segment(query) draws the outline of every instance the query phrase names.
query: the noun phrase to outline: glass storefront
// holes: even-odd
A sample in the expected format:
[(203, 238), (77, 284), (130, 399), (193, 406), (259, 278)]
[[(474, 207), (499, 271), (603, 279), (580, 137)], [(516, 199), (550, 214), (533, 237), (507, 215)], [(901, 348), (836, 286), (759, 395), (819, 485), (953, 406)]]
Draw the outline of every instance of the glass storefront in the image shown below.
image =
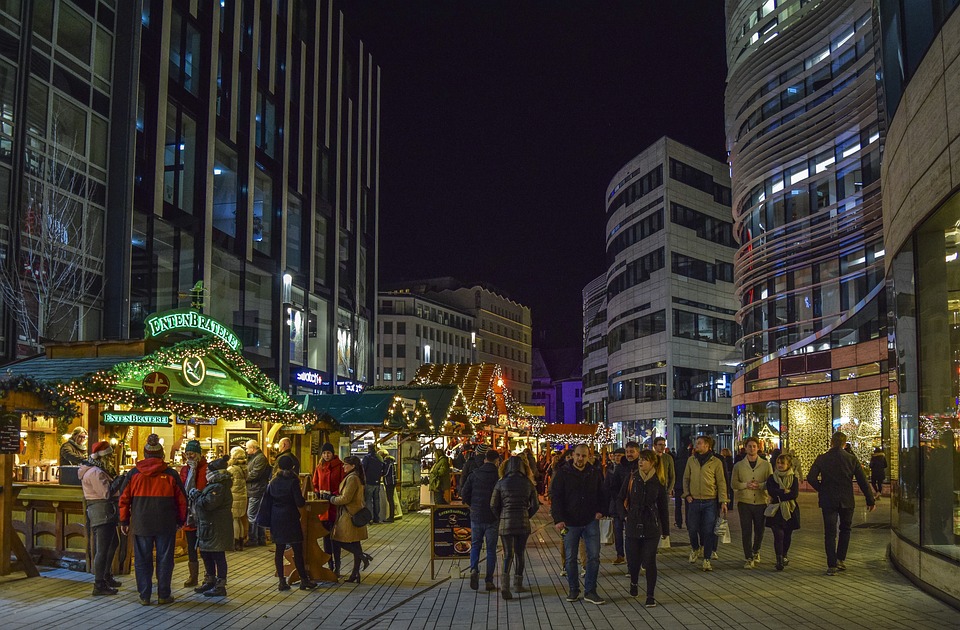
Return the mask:
[(898, 395), (896, 432), (891, 432), (898, 458), (898, 483), (894, 485), (894, 506), (893, 525), (902, 537), (938, 554), (960, 561), (960, 453), (958, 447), (960, 388), (960, 193), (951, 198), (934, 214), (919, 226), (893, 260), (888, 274), (896, 316), (891, 362), (896, 361)]

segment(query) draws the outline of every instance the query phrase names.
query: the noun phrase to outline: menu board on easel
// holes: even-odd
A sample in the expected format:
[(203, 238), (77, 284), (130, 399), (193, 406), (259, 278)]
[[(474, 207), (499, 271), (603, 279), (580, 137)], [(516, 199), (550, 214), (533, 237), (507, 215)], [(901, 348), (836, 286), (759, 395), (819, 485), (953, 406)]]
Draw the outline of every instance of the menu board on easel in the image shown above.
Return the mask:
[(470, 519), (470, 507), (463, 505), (433, 505), (431, 509), (430, 525), (431, 529), (431, 579), (435, 579), (434, 560), (469, 559), (470, 554), (472, 533)]
[(20, 448), (21, 414), (8, 413), (0, 415), (0, 454), (19, 454)]

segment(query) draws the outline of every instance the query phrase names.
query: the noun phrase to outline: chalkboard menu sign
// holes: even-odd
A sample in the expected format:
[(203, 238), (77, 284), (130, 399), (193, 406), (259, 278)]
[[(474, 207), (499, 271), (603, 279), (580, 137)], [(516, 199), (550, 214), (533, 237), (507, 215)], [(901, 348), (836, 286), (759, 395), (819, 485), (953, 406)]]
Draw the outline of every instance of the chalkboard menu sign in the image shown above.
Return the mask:
[(21, 414), (4, 414), (0, 416), (0, 454), (18, 454), (20, 450)]
[(470, 510), (468, 506), (460, 505), (440, 505), (431, 507), (431, 577), (434, 575), (433, 560), (457, 559), (469, 558), (471, 547), (471, 537)]

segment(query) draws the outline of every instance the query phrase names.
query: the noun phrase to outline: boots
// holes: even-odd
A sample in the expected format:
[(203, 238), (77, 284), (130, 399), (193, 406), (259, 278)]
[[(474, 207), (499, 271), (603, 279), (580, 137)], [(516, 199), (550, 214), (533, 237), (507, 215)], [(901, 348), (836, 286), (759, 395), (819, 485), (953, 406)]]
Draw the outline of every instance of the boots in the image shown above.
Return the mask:
[(287, 581), (285, 577), (281, 576), (279, 579), (278, 591), (287, 591), (291, 588)]
[(782, 555), (777, 555), (776, 558), (776, 562), (775, 569), (778, 571), (783, 571), (784, 567), (784, 559)]
[(103, 581), (104, 582), (96, 582), (93, 588), (92, 595), (97, 596), (102, 596), (115, 595), (118, 593), (117, 589), (110, 586), (107, 582)]
[(526, 592), (527, 590), (523, 585), (523, 580), (522, 575), (517, 574), (514, 578), (514, 592), (518, 593)]
[(225, 588), (226, 580), (225, 578), (216, 578), (212, 587), (202, 594), (206, 597), (223, 597), (227, 595)]
[(122, 583), (115, 579), (113, 575), (108, 573), (105, 578), (104, 582), (109, 586), (114, 588), (118, 588), (122, 586)]
[(360, 584), (361, 580), (360, 575), (360, 565), (362, 560), (365, 560), (362, 554), (354, 554), (354, 563), (353, 570), (350, 577), (345, 581), (352, 583)]
[(302, 575), (300, 581), (299, 590), (311, 590), (317, 588), (318, 584), (312, 581), (307, 575)]
[[(195, 593), (205, 593), (215, 587), (217, 581), (215, 577), (209, 575), (205, 575), (202, 584), (193, 589)], [(193, 581), (196, 583), (196, 580)]]
[(199, 564), (198, 562), (192, 562), (188, 561), (188, 566), (189, 576), (187, 580), (183, 584), (184, 588), (185, 587), (197, 586), (198, 582)]
[(244, 539), (240, 538), (234, 540), (234, 551), (243, 551), (244, 547), (243, 540)]
[(510, 577), (509, 573), (504, 573), (501, 580), (502, 584), (501, 588), (501, 592), (503, 599), (507, 600), (511, 600), (513, 596), (510, 590)]

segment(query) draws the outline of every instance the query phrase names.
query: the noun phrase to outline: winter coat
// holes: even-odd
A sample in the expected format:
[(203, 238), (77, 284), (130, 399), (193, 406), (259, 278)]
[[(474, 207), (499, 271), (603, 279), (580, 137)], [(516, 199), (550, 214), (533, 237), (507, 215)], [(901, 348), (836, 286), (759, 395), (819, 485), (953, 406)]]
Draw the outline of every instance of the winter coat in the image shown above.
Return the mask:
[(869, 465), (871, 472), (871, 476), (872, 480), (882, 482), (886, 476), (886, 469), (888, 466), (886, 459), (883, 453), (874, 453), (871, 458)]
[(364, 507), (364, 489), (359, 476), (354, 471), (346, 475), (339, 488), (339, 495), (331, 497), (331, 502), (338, 507), (338, 512), (332, 535), (333, 540), (340, 542), (355, 542), (364, 540), (368, 538), (367, 527), (356, 527), (352, 522), (351, 517)]
[[(329, 492), (333, 495), (339, 494), (341, 483), (346, 475), (343, 468), (343, 462), (335, 455), (329, 462), (321, 461), (317, 466), (314, 472), (312, 480), (313, 488), (315, 492), (324, 491)], [(337, 510), (336, 506), (331, 503), (325, 516), (321, 516), (320, 520), (331, 521), (336, 521)]]
[(676, 486), (677, 480), (676, 466), (674, 456), (670, 453), (665, 451), (661, 456), (662, 461), (666, 476), (666, 486), (668, 493)]
[[(740, 503), (752, 505), (763, 505), (767, 503), (767, 498), (765, 487), (767, 480), (773, 473), (772, 467), (768, 461), (758, 457), (753, 468), (747, 458), (742, 459), (734, 465), (732, 474), (731, 485), (734, 492), (734, 504)], [(756, 481), (760, 487), (755, 490), (747, 488), (750, 481)]]
[(71, 438), (66, 441), (61, 447), (60, 452), (60, 457), (59, 466), (80, 465), (86, 457), (86, 451), (82, 446), (78, 444)]
[[(767, 492), (771, 498), (771, 503), (778, 503), (797, 499), (799, 494), (799, 477), (795, 475), (793, 483), (789, 492), (785, 492), (780, 486), (776, 479), (771, 475), (766, 482), (766, 488)], [(793, 530), (800, 528), (799, 504), (795, 506), (792, 513), (789, 521), (785, 521), (779, 509), (774, 516), (765, 518), (766, 527), (781, 527)]]
[(383, 460), (375, 453), (369, 453), (364, 456), (361, 463), (364, 475), (366, 485), (379, 485), (385, 472), (385, 468)]
[(395, 459), (391, 456), (388, 455), (383, 461), (384, 467), (383, 480), (384, 486), (397, 486), (397, 481)]
[[(190, 489), (186, 488), (190, 469), (189, 465), (184, 465), (180, 470), (180, 478), (185, 490), (188, 494), (188, 506), (187, 521), (183, 529), (186, 531), (195, 531), (197, 527), (196, 519), (189, 494)], [(207, 484), (206, 475), (208, 463), (205, 457), (202, 456), (198, 458), (196, 466), (194, 486), (197, 490), (203, 490)]]
[(607, 506), (600, 473), (597, 468), (589, 465), (579, 471), (574, 464), (560, 466), (557, 470), (551, 486), (551, 515), (555, 523), (563, 522), (568, 525), (579, 527), (587, 525), (596, 519), (596, 513), (603, 513)]
[(292, 450), (288, 449), (279, 453), (276, 458), (272, 470), (271, 478), (279, 472), (281, 459), (288, 458), (293, 461), (293, 465), (291, 469), (295, 474), (299, 475), (300, 471), (300, 463), (298, 458), (293, 454)]
[[(494, 487), (492, 496), (490, 500), (490, 509), (499, 522), (498, 532), (501, 536), (512, 535), (529, 535), (531, 531), (530, 519), (540, 508), (535, 486), (523, 471), (521, 465), (512, 465), (513, 457), (506, 464), (504, 477), (498, 481)], [(482, 474), (484, 466), (473, 474), (472, 479)]]
[(491, 500), (495, 487), (499, 480), (499, 473), (495, 464), (487, 463), (476, 469), (464, 485), (460, 493), (462, 499), (465, 504), (470, 506), (470, 522), (481, 524), (491, 524), (497, 522), (497, 517), (491, 509)]
[(281, 470), (269, 484), (263, 496), (256, 522), (258, 526), (270, 528), (273, 543), (280, 545), (303, 542), (303, 535), (301, 525), (299, 508), (305, 505), (305, 500), (302, 494), (298, 476), (291, 471)]
[(246, 484), (248, 497), (253, 497), (262, 496), (265, 492), (271, 477), (271, 470), (266, 457), (260, 449), (254, 455), (248, 455)]
[(629, 538), (655, 538), (669, 533), (668, 491), (660, 481), (657, 475), (653, 474), (648, 480), (644, 482), (638, 471), (631, 475), (620, 490), (618, 500), (625, 505), (626, 516), (624, 526), (624, 535)]
[(432, 492), (445, 493), (451, 488), (451, 468), (449, 459), (445, 455), (441, 455), (429, 471), (429, 490)]
[(686, 463), (683, 480), (683, 498), (690, 497), (699, 500), (705, 500), (714, 499), (725, 504), (728, 500), (727, 487), (723, 461), (710, 452), (702, 465), (696, 454), (689, 457)]
[(232, 502), (231, 514), (235, 518), (247, 517), (248, 495), (247, 497), (246, 482), (247, 472), (246, 457), (240, 459), (232, 460), (234, 463), (229, 466), (227, 470), (232, 475), (232, 484), (231, 488)]
[(611, 500), (606, 512), (610, 515), (623, 518), (624, 514), (622, 505), (622, 501), (618, 503), (617, 498), (621, 489), (630, 477), (638, 468), (638, 460), (630, 461), (624, 455), (619, 464), (614, 465), (604, 481), (606, 494)]
[(149, 457), (137, 462), (136, 467), (128, 473), (119, 499), (120, 524), (132, 526), (132, 533), (141, 536), (163, 536), (175, 534), (177, 528), (185, 523), (187, 516), (187, 504), (185, 492), (180, 478), (174, 470), (168, 467), (163, 458)]
[(849, 509), (855, 507), (853, 488), (851, 480), (855, 478), (866, 500), (868, 506), (875, 505), (875, 499), (862, 467), (856, 456), (839, 448), (832, 448), (825, 453), (818, 456), (807, 474), (807, 481), (818, 493), (819, 507), (829, 509)]
[(475, 454), (465, 462), (461, 472), (461, 482), (465, 484), (472, 473), (485, 463), (485, 455)]
[(191, 503), (197, 520), (197, 550), (211, 552), (234, 550), (233, 516), (232, 511), (233, 500), (231, 488), (233, 484), (233, 476), (227, 470), (217, 470), (212, 473), (203, 490), (191, 491), (194, 496)]
[(80, 479), (86, 504), (86, 511), (91, 527), (96, 527), (102, 525), (115, 524), (119, 522), (119, 514), (118, 497), (111, 492), (111, 477), (105, 470), (86, 460), (78, 468), (78, 478)]

